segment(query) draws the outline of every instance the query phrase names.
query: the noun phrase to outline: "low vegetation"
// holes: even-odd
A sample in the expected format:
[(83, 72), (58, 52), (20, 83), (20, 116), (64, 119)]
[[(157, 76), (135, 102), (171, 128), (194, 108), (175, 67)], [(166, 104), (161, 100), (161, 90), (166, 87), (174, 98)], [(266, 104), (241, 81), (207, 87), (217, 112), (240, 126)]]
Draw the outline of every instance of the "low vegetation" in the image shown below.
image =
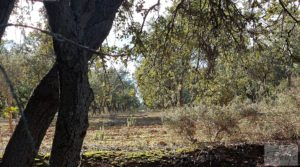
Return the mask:
[(184, 138), (192, 142), (198, 141), (201, 142), (212, 142), (219, 141), (230, 142), (237, 141), (252, 142), (282, 140), (298, 140), (300, 136), (300, 105), (299, 86), (296, 86), (287, 90), (277, 94), (276, 99), (265, 99), (259, 102), (255, 103), (248, 101), (243, 101), (237, 98), (227, 105), (222, 106), (210, 105), (212, 106), (202, 105), (194, 107), (170, 108), (163, 117), (164, 123)]

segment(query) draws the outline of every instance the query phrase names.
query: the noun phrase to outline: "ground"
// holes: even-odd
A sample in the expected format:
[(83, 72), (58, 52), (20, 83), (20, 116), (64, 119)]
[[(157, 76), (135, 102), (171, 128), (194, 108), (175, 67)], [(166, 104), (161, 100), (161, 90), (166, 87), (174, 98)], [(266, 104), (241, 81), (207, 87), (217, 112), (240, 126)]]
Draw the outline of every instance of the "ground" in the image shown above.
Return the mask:
[[(142, 113), (130, 113), (110, 114), (94, 115), (90, 115), (89, 128), (84, 142), (83, 149), (85, 152), (96, 151), (122, 151), (145, 151), (158, 150), (162, 149), (171, 151), (179, 148), (181, 149), (190, 147), (190, 142), (184, 142), (180, 136), (176, 135), (166, 127), (162, 125), (161, 116), (161, 112), (144, 112)], [(44, 141), (43, 142), (40, 151), (41, 154), (45, 154), (50, 152), (52, 139), (54, 132), (54, 127), (52, 126), (48, 131)]]
[[(90, 124), (83, 148), (84, 153), (83, 156), (82, 165), (87, 167), (110, 166), (263, 166), (263, 156), (264, 148), (262, 143), (215, 143), (201, 142), (193, 143), (189, 142), (162, 124), (160, 112), (143, 112), (139, 113), (126, 113), (112, 114), (90, 115)], [(49, 129), (42, 144), (39, 154), (41, 155), (36, 160), (36, 166), (47, 166), (51, 144), (54, 132), (54, 122)], [(0, 147), (3, 154), (3, 152), (11, 134), (8, 129), (8, 125), (6, 120), (1, 120), (1, 143)]]

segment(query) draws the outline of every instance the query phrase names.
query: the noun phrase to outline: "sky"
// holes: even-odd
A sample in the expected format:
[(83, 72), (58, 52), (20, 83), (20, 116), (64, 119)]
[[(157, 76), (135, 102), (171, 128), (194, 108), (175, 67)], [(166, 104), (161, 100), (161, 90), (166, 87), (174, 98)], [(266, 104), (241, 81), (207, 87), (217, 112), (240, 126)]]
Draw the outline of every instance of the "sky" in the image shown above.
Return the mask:
[[(17, 11), (17, 14), (13, 14), (10, 16), (9, 23), (17, 23), (19, 17), (24, 17), (25, 19), (25, 24), (28, 25), (36, 26), (37, 22), (38, 22), (42, 19), (39, 12), (43, 5), (41, 2), (36, 2), (32, 3), (33, 1), (24, 0), (20, 0), (19, 5), (23, 7), (26, 7), (30, 9), (30, 13), (20, 13), (20, 11)], [(9, 40), (11, 40), (17, 43), (21, 43), (23, 38), (22, 31), (22, 29), (21, 28), (11, 27), (7, 27), (5, 33), (4, 39)], [(25, 30), (27, 34), (30, 30)]]
[[(11, 15), (10, 20), (9, 18), (9, 23), (17, 23), (17, 19), (20, 15), (21, 16), (25, 18), (25, 24), (28, 25), (36, 26), (36, 23), (42, 19), (40, 15), (39, 10), (43, 7), (43, 3), (38, 1), (36, 1), (20, 0), (20, 6), (24, 7), (28, 7), (30, 9), (30, 13), (18, 13), (16, 16), (15, 14)], [(7, 40), (12, 40), (18, 43), (22, 42), (22, 35), (21, 30), (20, 28), (12, 27), (7, 27), (6, 30), (6, 36), (3, 37)], [(164, 9), (172, 3), (170, 0), (161, 0), (161, 5), (160, 12), (164, 13)], [(115, 44), (116, 44), (115, 35), (113, 30), (112, 30), (107, 39)], [(145, 0), (145, 7), (143, 8), (147, 8), (151, 6), (157, 2), (154, 0)], [(135, 13), (134, 16), (134, 20), (137, 21), (142, 22), (143, 18), (140, 14)], [(148, 19), (149, 18), (153, 17), (153, 15), (149, 15)], [(26, 32), (30, 31), (31, 30), (26, 30)]]
[[(31, 11), (28, 13), (23, 13), (19, 11), (15, 12), (17, 13), (10, 16), (9, 23), (18, 23), (18, 18), (24, 18), (24, 23), (22, 24), (30, 25), (36, 27), (38, 22), (43, 18), (40, 15), (39, 10), (43, 7), (43, 3), (38, 1), (37, 1), (20, 0), (19, 5), (19, 6), (28, 8)], [(14, 27), (7, 27), (6, 30), (4, 38), (6, 40), (11, 40), (15, 42), (16, 43), (22, 43), (24, 38), (24, 34), (28, 34), (31, 30), (22, 28)], [(120, 46), (126, 42), (126, 40), (121, 42), (118, 41), (120, 40), (116, 40), (116, 35), (114, 30), (112, 29), (106, 41), (109, 45), (113, 45)], [(173, 1), (167, 0), (161, 0), (160, 14), (164, 14), (165, 10), (165, 8), (171, 5)], [(137, 65), (136, 62), (128, 62), (127, 70), (132, 74), (135, 70)], [(145, 0), (144, 8), (148, 8), (153, 5), (158, 1), (154, 0)], [(142, 15), (135, 12), (134, 17), (134, 21), (137, 21), (142, 23), (143, 19)], [(114, 66), (116, 68), (121, 68), (122, 64), (120, 63), (110, 62), (110, 66)], [(148, 20), (155, 15), (154, 14), (150, 14), (147, 20)], [(38, 27), (39, 28), (44, 28), (42, 27)]]

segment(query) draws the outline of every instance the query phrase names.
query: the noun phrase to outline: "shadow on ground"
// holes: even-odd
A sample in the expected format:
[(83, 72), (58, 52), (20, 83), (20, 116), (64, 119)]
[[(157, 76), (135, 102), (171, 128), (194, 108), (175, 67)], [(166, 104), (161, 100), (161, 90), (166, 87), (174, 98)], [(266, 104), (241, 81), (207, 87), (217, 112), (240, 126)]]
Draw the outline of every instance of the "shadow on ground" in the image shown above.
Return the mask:
[[(81, 166), (86, 167), (144, 167), (202, 167), (242, 167), (263, 166), (263, 157), (264, 149), (263, 145), (245, 144), (241, 144), (243, 145), (238, 145), (227, 147), (223, 145), (215, 146), (210, 148), (198, 149), (192, 151), (171, 153), (164, 152), (142, 153), (118, 152), (99, 152), (85, 153), (82, 158)], [(47, 166), (47, 162), (49, 157), (41, 157), (36, 159), (36, 163), (35, 167), (42, 167)]]
[[(126, 115), (108, 115), (104, 116), (98, 117), (98, 121), (90, 123), (90, 128), (95, 128), (103, 126), (107, 127), (108, 126), (115, 126), (113, 127), (120, 126), (127, 126), (128, 119), (133, 119), (135, 123), (134, 125), (137, 126), (145, 126), (158, 125), (162, 125), (162, 122), (161, 117), (156, 116), (150, 117), (146, 115), (132, 115), (134, 116)], [(93, 117), (93, 119), (97, 119), (97, 117)]]
[(84, 156), (82, 164), (85, 167), (117, 166), (136, 167), (134, 166), (143, 167), (194, 167), (198, 166), (205, 167), (227, 167), (234, 166), (238, 167), (259, 166), (263, 166), (263, 157), (264, 149), (263, 145), (252, 145), (244, 144), (242, 145), (227, 147), (222, 145), (211, 148), (200, 149), (188, 152), (184, 152), (176, 154), (152, 155), (141, 154), (140, 156), (135, 156), (131, 157), (115, 154), (118, 156), (110, 155), (108, 157), (102, 156), (96, 153), (94, 155)]

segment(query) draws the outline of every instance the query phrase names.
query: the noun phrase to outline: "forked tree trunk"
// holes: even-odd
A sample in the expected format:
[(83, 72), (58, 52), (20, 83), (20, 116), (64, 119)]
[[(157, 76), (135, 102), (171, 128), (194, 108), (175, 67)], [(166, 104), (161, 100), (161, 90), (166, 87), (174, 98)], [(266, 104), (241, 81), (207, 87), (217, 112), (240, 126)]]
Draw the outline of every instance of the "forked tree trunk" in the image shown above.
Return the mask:
[[(58, 92), (58, 73), (57, 66), (55, 65), (42, 80), (39, 84), (35, 89), (24, 111), (25, 118), (29, 129), (24, 125), (23, 118), (21, 118), (7, 146), (2, 160), (1, 167), (31, 167), (34, 159), (48, 128), (52, 121), (58, 108), (59, 97)], [(27, 135), (27, 130), (30, 130), (31, 137)]]
[[(92, 92), (88, 80), (88, 61), (92, 54), (84, 49), (69, 43), (65, 43), (53, 38), (54, 44), (54, 49), (57, 56), (57, 60), (59, 71), (60, 93), (60, 100), (58, 118), (56, 126), (56, 130), (50, 160), (50, 167), (77, 167), (80, 162), (80, 157), (81, 149), (88, 125), (88, 109), (93, 98)], [(123, 0), (92, 0), (88, 1), (76, 0), (67, 1), (67, 0), (52, 2), (44, 1), (50, 27), (53, 32), (61, 35), (78, 44), (82, 44), (92, 49), (98, 49), (110, 31), (116, 13)]]

